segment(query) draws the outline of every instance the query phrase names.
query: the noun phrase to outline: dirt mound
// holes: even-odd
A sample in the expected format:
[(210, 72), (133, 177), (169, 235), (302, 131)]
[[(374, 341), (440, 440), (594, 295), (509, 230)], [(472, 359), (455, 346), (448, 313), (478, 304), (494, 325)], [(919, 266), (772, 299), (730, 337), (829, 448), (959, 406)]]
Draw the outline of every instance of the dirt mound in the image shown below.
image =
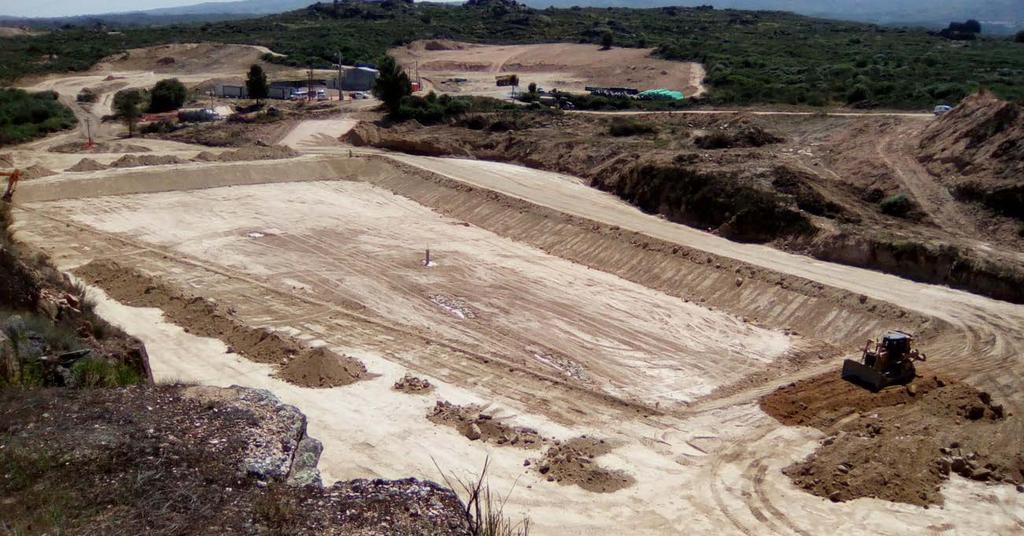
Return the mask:
[(471, 440), (478, 440), (506, 446), (514, 446), (522, 448), (533, 449), (539, 448), (544, 440), (537, 431), (526, 427), (517, 427), (506, 425), (492, 415), (481, 412), (484, 409), (476, 405), (459, 406), (442, 400), (437, 402), (433, 411), (426, 417), (432, 422), (453, 427), (461, 434)]
[(149, 166), (175, 164), (185, 163), (185, 161), (173, 155), (143, 155), (127, 154), (111, 163), (109, 167), (116, 168), (127, 168)]
[(783, 470), (798, 487), (838, 502), (867, 497), (919, 505), (942, 504), (940, 486), (951, 472), (982, 481), (1023, 483), (1024, 479), (1024, 455), (1008, 427), (1011, 417), (984, 392), (979, 392), (965, 384), (934, 377), (917, 380), (909, 386), (890, 387), (878, 393), (873, 393), (843, 381), (832, 373), (786, 386), (761, 399), (761, 408), (784, 424), (812, 426), (828, 434), (817, 450), (806, 459)]
[(231, 162), (246, 161), (267, 160), (291, 158), (301, 155), (298, 152), (287, 146), (274, 145), (276, 146), (266, 146), (245, 147), (235, 150), (225, 151), (219, 154), (206, 151), (200, 153), (192, 160), (200, 162)]
[(393, 389), (403, 392), (413, 394), (425, 394), (430, 392), (433, 390), (433, 386), (428, 380), (407, 374), (393, 385)]
[(92, 159), (84, 158), (65, 171), (74, 172), (81, 172), (96, 171), (108, 169), (108, 166), (102, 164)]
[(104, 260), (91, 262), (75, 270), (79, 277), (103, 289), (114, 299), (133, 306), (160, 308), (168, 320), (199, 336), (218, 338), (228, 345), (229, 349), (254, 362), (287, 365), (281, 372), (283, 378), (305, 386), (323, 386), (346, 385), (348, 377), (359, 378), (366, 369), (352, 358), (340, 357), (333, 363), (329, 356), (335, 355), (325, 350), (311, 349), (299, 341), (286, 335), (249, 326), (234, 316), (232, 309), (223, 310), (217, 303), (202, 297), (186, 295), (177, 289), (137, 270), (123, 267), (115, 262)]
[(28, 180), (54, 175), (58, 173), (50, 169), (37, 164), (29, 167), (22, 171), (22, 180)]
[(362, 363), (348, 356), (339, 355), (323, 347), (319, 347), (307, 351), (294, 358), (287, 361), (278, 372), (278, 376), (291, 383), (305, 387), (325, 388), (342, 386), (347, 385), (359, 380), (367, 371)]
[(999, 99), (991, 93), (984, 91), (969, 97), (953, 110), (931, 124), (923, 133), (919, 145), (919, 161), (961, 200), (980, 202), (998, 213), (1024, 220), (1024, 106)]
[(593, 459), (612, 451), (614, 447), (603, 439), (582, 436), (554, 445), (547, 450), (543, 458), (536, 466), (537, 472), (546, 476), (547, 480), (567, 485), (574, 484), (588, 491), (602, 493), (614, 492), (632, 485), (636, 481), (633, 477), (621, 471), (605, 469), (599, 466)]
[(1019, 104), (1001, 100), (990, 92), (983, 91), (965, 99), (955, 108), (931, 124), (922, 134), (920, 145), (921, 152), (920, 160), (925, 163), (935, 163), (934, 167), (966, 176), (979, 175), (987, 178), (1020, 180), (1024, 175), (1024, 108)]
[(733, 123), (694, 138), (694, 142), (697, 147), (710, 150), (717, 149), (759, 147), (770, 144), (781, 143), (783, 139), (754, 124), (737, 124)]

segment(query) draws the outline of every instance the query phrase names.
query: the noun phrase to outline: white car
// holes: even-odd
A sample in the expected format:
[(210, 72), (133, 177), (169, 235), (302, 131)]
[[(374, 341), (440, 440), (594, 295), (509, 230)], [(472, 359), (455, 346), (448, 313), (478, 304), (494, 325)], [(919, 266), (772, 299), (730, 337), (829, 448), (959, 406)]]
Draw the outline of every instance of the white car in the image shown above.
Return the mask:
[(941, 116), (947, 113), (953, 109), (952, 106), (946, 105), (939, 105), (934, 108), (933, 112), (935, 116)]

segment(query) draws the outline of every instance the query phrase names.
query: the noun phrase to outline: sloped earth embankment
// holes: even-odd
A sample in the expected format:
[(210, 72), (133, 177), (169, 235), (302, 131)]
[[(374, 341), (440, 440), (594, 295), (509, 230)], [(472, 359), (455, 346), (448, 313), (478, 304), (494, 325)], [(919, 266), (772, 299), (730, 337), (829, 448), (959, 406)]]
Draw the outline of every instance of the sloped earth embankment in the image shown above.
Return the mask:
[(990, 92), (984, 91), (967, 98), (953, 110), (929, 126), (922, 135), (919, 144), (919, 161), (959, 199), (979, 203), (996, 213), (1024, 221), (1024, 108), (1020, 104), (1000, 100)]
[(967, 384), (926, 375), (907, 386), (893, 386), (875, 394), (841, 379), (835, 372), (789, 384), (761, 399), (760, 407), (785, 425), (815, 427), (827, 435), (808, 458), (783, 469), (798, 487), (836, 502), (868, 497), (923, 506), (944, 503), (940, 487), (953, 474), (983, 482), (1002, 482), (1014, 484), (1024, 492), (1024, 457), (1015, 438), (1014, 420), (1020, 416), (1008, 414), (987, 392), (980, 392)]
[(88, 282), (101, 288), (113, 298), (129, 305), (160, 308), (169, 320), (196, 335), (221, 339), (233, 351), (254, 362), (279, 365), (278, 374), (282, 379), (303, 387), (338, 387), (358, 381), (366, 375), (365, 366), (355, 358), (337, 354), (323, 347), (313, 348), (289, 336), (268, 330), (251, 327), (236, 316), (232, 310), (200, 296), (191, 296), (153, 277), (132, 268), (125, 267), (113, 261), (104, 260), (91, 262), (77, 269), (76, 274)]
[(322, 488), (316, 467), (321, 448), (319, 442), (306, 435), (306, 419), (296, 408), (282, 404), (270, 392), (234, 387), (145, 386), (121, 389), (0, 391), (0, 467), (4, 468), (0, 486), (0, 518), (13, 533), (245, 534), (268, 533), (346, 534), (469, 534), (459, 498), (451, 491), (418, 479), (341, 481)]
[(438, 126), (399, 125), (386, 128), (363, 122), (345, 137), (349, 143), (427, 156), (449, 156), (509, 162), (581, 177), (590, 185), (616, 195), (648, 213), (660, 214), (668, 220), (707, 230), (736, 241), (765, 243), (825, 260), (892, 273), (921, 282), (941, 284), (1013, 302), (1024, 303), (1024, 264), (986, 257), (919, 221), (885, 218), (865, 193), (852, 195), (850, 186), (823, 186), (823, 180), (778, 154), (800, 148), (780, 149), (774, 145), (779, 138), (744, 118), (721, 124), (696, 125), (672, 134), (687, 141), (646, 143), (635, 136), (610, 137), (603, 131), (574, 134), (579, 118), (567, 123), (521, 124), (500, 118), (470, 118), (454, 125)]

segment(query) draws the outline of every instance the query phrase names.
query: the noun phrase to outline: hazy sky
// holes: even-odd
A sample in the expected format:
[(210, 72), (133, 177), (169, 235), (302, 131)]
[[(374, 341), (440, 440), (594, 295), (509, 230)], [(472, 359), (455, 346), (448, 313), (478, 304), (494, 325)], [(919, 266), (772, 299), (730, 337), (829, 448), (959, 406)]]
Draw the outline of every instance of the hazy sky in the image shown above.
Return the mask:
[[(51, 17), (116, 12), (142, 10), (156, 8), (189, 5), (199, 3), (207, 0), (0, 0), (0, 15), (24, 16), (29, 17)], [(313, 3), (317, 0), (309, 0)]]

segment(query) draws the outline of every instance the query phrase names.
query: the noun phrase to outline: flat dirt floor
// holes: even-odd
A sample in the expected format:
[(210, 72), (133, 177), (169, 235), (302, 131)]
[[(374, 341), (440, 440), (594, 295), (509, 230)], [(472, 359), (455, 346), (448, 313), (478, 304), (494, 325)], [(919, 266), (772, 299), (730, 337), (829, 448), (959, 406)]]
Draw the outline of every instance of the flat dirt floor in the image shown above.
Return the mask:
[(419, 41), (391, 50), (391, 54), (412, 74), (418, 73), (427, 83), (427, 88), (447, 93), (485, 95), (497, 97), (507, 96), (509, 87), (495, 87), (495, 75), (518, 74), (521, 88), (533, 83), (546, 90), (583, 92), (586, 86), (629, 87), (641, 90), (663, 88), (681, 91), (688, 97), (703, 94), (704, 68), (699, 64), (663, 60), (650, 56), (655, 49), (621, 48), (602, 50), (597, 45), (556, 43), (529, 45), (483, 45), (442, 40)]

